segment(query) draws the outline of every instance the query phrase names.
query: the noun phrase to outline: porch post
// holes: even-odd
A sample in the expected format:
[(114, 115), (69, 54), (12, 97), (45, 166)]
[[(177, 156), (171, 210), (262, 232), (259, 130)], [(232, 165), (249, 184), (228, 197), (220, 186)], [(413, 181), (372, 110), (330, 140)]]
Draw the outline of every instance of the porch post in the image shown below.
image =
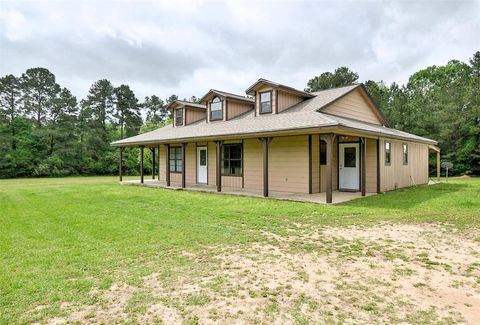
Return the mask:
[(169, 144), (165, 144), (166, 148), (166, 184), (168, 188), (170, 185), (170, 166), (169, 162), (170, 152), (170, 146)]
[(160, 145), (158, 145), (157, 149), (158, 159), (157, 157), (158, 165), (158, 181), (160, 181), (160, 171), (161, 173), (160, 164)]
[(437, 161), (436, 167), (437, 179), (440, 180), (440, 151), (437, 151), (436, 154), (436, 163)]
[(121, 183), (123, 179), (123, 152), (125, 148), (124, 147), (120, 147), (119, 165), (119, 179)]
[(364, 196), (366, 195), (366, 138), (364, 137), (360, 137), (361, 155), (361, 195)]
[(376, 159), (377, 167), (377, 171), (376, 169), (377, 175), (377, 185), (376, 183), (377, 191), (376, 189), (377, 194), (380, 194), (381, 190), (380, 167), (380, 139), (378, 139), (376, 140), (377, 150), (377, 161)]
[(223, 142), (224, 141), (219, 140), (217, 141), (215, 141), (216, 147), (216, 178), (217, 192), (221, 192), (221, 153)]
[(328, 135), (324, 135), (320, 138), (326, 142), (326, 158), (327, 162), (326, 167), (326, 203), (332, 203), (333, 181), (333, 151), (332, 153), (334, 135), (332, 134), (326, 134)]
[(145, 183), (144, 182), (144, 146), (140, 146), (140, 170), (141, 184)]
[(150, 148), (152, 155), (152, 179), (155, 179), (155, 157), (156, 159), (155, 154), (155, 148)]
[(268, 168), (268, 146), (272, 139), (271, 137), (265, 137), (263, 138), (259, 138), (262, 144), (263, 150), (263, 196), (268, 198), (269, 194), (269, 189)]
[(186, 176), (185, 172), (186, 170), (186, 158), (185, 160), (186, 154), (186, 149), (187, 143), (182, 143), (182, 188), (185, 188), (186, 186)]

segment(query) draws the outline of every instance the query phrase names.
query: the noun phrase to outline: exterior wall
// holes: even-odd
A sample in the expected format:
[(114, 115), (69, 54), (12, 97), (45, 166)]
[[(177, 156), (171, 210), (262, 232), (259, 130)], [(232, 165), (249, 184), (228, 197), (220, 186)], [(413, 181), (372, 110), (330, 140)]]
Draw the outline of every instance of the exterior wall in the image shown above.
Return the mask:
[(196, 122), (205, 118), (206, 112), (205, 114), (205, 110), (199, 109), (190, 108), (186, 108), (185, 113), (185, 119), (186, 125)]
[(263, 150), (262, 145), (258, 139), (245, 139), (244, 142), (244, 186), (246, 189), (259, 190), (263, 190)]
[(311, 165), (312, 171), (312, 193), (318, 193), (320, 190), (320, 140), (319, 135), (312, 135), (312, 161), (311, 159), (312, 167)]
[(323, 109), (322, 108), (322, 112), (367, 122), (377, 124), (382, 124), (378, 118), (375, 114), (373, 109), (367, 101), (363, 96), (360, 89), (357, 89)]
[(181, 173), (177, 173), (171, 172), (170, 174), (170, 178), (171, 186), (173, 186), (180, 187), (182, 182), (182, 175)]
[(279, 91), (278, 94), (278, 112), (281, 112), (290, 107), (294, 105), (303, 101), (304, 100), (302, 97), (288, 93), (283, 91)]
[(222, 176), (222, 188), (225, 187), (242, 188), (242, 177), (234, 176)]
[(226, 105), (227, 107), (227, 119), (229, 120), (234, 118), (253, 109), (255, 105), (229, 100), (227, 100), (228, 104)]
[[(409, 186), (428, 183), (428, 144), (389, 139), (382, 138), (380, 142), (380, 169), (381, 191), (388, 191)], [(385, 150), (384, 145), (385, 139), (391, 143), (391, 164), (388, 166), (385, 165)], [(402, 146), (404, 142), (408, 144), (408, 165), (403, 164)]]
[(207, 150), (208, 170), (208, 185), (216, 185), (216, 146), (214, 142), (208, 142), (207, 145)]
[(371, 139), (367, 138), (366, 153), (366, 192), (371, 193), (376, 193), (377, 189), (377, 143), (376, 139)]
[(187, 147), (186, 148), (185, 166), (186, 170), (186, 183), (187, 185), (192, 184), (196, 184), (196, 144), (194, 143), (188, 143)]
[(308, 193), (309, 186), (308, 171), (308, 135), (303, 136), (281, 137), (274, 137), (269, 146), (269, 164), (268, 168), (269, 174), (269, 190), (283, 192)]
[(164, 145), (160, 145), (160, 162), (159, 160), (160, 168), (160, 181), (166, 181), (166, 148)]

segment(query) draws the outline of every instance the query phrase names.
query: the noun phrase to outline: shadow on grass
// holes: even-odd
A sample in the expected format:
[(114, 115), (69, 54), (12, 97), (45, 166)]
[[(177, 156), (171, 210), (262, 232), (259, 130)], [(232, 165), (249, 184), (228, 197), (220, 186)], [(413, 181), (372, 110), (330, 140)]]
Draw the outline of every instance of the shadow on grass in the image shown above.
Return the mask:
[(422, 185), (415, 187), (411, 187), (383, 193), (378, 195), (352, 201), (340, 205), (355, 207), (375, 208), (396, 209), (410, 209), (420, 205), (427, 205), (434, 204), (440, 207), (442, 206), (442, 199), (445, 204), (451, 205), (451, 201), (456, 197), (461, 198), (464, 194), (468, 194), (464, 191), (468, 186), (464, 184), (442, 183), (443, 184), (429, 185)]

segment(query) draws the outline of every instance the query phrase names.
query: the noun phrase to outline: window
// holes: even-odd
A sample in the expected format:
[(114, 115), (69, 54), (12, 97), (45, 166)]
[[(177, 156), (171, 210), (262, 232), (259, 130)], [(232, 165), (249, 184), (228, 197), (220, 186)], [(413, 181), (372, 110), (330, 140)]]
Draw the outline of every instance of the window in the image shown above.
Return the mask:
[(320, 143), (320, 165), (327, 165), (327, 144), (325, 141), (321, 140)]
[(272, 112), (271, 97), (272, 93), (269, 91), (270, 92), (266, 92), (260, 93), (260, 112), (261, 114), (266, 113), (270, 113)]
[(344, 150), (344, 167), (356, 168), (356, 147), (345, 147)]
[(174, 172), (178, 173), (182, 172), (182, 152), (181, 147), (171, 147), (170, 150), (169, 164), (170, 166), (170, 172)]
[(408, 165), (408, 144), (405, 144), (404, 142), (403, 147), (403, 163), (404, 165)]
[(181, 109), (177, 109), (176, 112), (176, 118), (175, 122), (176, 126), (180, 126), (183, 125), (183, 118), (184, 114), (184, 110), (183, 108)]
[(222, 120), (223, 118), (223, 104), (219, 97), (215, 97), (212, 101), (210, 107), (210, 120)]
[(385, 165), (390, 165), (391, 163), (391, 143), (387, 141), (384, 142), (385, 150)]
[(221, 160), (222, 168), (222, 175), (227, 176), (242, 176), (242, 144), (227, 144), (222, 146), (222, 162)]

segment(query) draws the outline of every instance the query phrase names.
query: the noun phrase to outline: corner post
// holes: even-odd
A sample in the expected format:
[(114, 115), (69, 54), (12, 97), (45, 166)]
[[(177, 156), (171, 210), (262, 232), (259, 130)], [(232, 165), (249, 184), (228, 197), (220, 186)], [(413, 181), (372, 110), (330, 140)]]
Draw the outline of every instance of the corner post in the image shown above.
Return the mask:
[(217, 192), (221, 192), (221, 186), (222, 188), (221, 179), (221, 153), (223, 142), (224, 141), (219, 140), (217, 141), (215, 141), (216, 147), (216, 178)]
[(364, 196), (366, 195), (366, 140), (365, 136), (360, 138), (361, 154), (360, 152), (361, 160), (361, 195)]
[(142, 185), (144, 182), (144, 146), (140, 146), (140, 179)]
[(440, 151), (437, 151), (436, 156), (436, 167), (437, 179), (440, 180)]
[(269, 194), (269, 189), (268, 168), (268, 148), (270, 141), (271, 143), (272, 138), (265, 137), (263, 138), (259, 138), (260, 142), (262, 143), (263, 151), (263, 196), (268, 198)]
[(170, 154), (170, 146), (169, 144), (165, 144), (166, 148), (166, 186), (169, 187), (170, 185), (170, 164), (169, 160)]
[(185, 188), (186, 186), (186, 158), (186, 149), (187, 143), (182, 143), (182, 180), (182, 188)]
[(119, 179), (121, 183), (123, 180), (123, 154), (125, 147), (120, 147), (119, 164)]
[(333, 145), (333, 141), (335, 136), (332, 134), (329, 134), (321, 136), (321, 139), (325, 141), (326, 145), (326, 158), (327, 162), (326, 169), (326, 203), (332, 203), (333, 181), (333, 151), (332, 153)]
[(155, 173), (156, 153), (155, 155), (156, 149), (154, 148), (150, 148), (152, 155), (152, 179), (155, 179)]

